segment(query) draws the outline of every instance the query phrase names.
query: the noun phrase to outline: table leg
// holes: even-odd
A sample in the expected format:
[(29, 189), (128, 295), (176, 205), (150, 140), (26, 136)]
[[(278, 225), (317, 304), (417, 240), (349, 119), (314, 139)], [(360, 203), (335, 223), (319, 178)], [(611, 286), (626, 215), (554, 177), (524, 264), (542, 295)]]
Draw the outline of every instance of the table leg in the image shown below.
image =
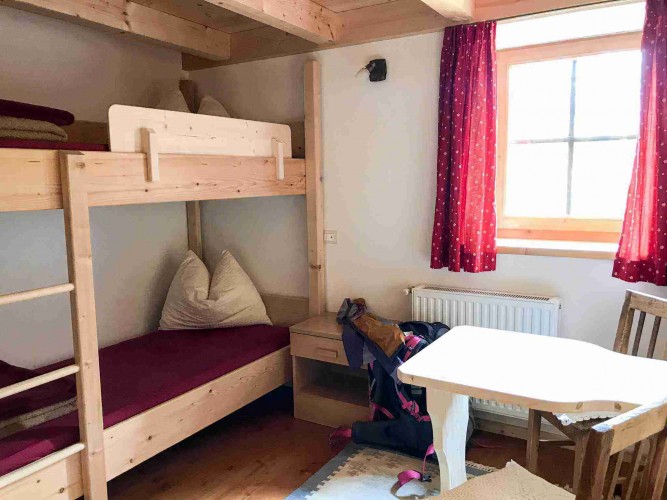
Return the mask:
[(434, 446), (438, 459), (440, 471), (441, 493), (455, 488), (466, 481), (465, 455), (467, 426), (469, 417), (469, 396), (455, 394), (439, 390), (427, 389), (427, 398), (428, 412), (431, 418), (433, 429)]

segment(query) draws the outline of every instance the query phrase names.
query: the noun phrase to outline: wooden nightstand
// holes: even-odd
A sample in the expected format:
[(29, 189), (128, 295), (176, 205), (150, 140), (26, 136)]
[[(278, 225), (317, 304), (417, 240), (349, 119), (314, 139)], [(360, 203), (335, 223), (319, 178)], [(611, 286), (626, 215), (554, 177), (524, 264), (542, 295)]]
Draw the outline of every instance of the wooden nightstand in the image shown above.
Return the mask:
[(291, 327), (291, 353), (293, 357), (294, 413), (296, 418), (332, 427), (337, 427), (368, 419), (369, 411), (367, 374), (365, 370), (354, 370), (349, 368), (342, 341), (342, 326), (336, 324), (336, 313), (325, 313), (302, 322)]

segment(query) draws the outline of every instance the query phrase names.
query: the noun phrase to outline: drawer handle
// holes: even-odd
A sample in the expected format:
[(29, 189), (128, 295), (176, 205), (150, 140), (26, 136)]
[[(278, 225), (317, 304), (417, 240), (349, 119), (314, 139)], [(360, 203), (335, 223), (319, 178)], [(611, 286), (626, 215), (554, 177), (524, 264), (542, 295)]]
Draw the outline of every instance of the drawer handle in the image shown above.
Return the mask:
[(327, 357), (333, 359), (337, 359), (339, 353), (335, 350), (322, 348), (317, 347), (319, 348), (316, 348), (316, 352), (323, 357)]

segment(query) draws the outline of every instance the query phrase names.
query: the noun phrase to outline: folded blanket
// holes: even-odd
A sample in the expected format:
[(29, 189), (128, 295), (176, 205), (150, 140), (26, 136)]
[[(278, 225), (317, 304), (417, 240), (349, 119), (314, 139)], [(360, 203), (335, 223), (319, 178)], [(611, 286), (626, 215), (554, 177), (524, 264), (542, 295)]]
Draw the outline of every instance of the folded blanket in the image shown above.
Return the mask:
[(59, 126), (46, 121), (36, 120), (6, 116), (0, 116), (0, 137), (5, 138), (22, 139), (39, 140), (66, 141), (68, 137), (66, 132)]
[(64, 401), (23, 414), (15, 416), (5, 420), (0, 420), (0, 439), (14, 434), (68, 414), (77, 411), (76, 396), (68, 400)]
[(46, 121), (61, 126), (66, 126), (74, 123), (74, 115), (66, 111), (52, 108), (25, 103), (0, 99), (0, 115), (35, 120)]
[[(0, 400), (0, 428), (3, 422), (11, 422), (15, 417), (24, 416), (49, 407), (58, 406), (70, 401), (77, 396), (74, 376), (59, 379), (23, 392), (18, 393)], [(6, 387), (39, 376), (42, 372), (15, 366), (0, 360), (0, 387)]]

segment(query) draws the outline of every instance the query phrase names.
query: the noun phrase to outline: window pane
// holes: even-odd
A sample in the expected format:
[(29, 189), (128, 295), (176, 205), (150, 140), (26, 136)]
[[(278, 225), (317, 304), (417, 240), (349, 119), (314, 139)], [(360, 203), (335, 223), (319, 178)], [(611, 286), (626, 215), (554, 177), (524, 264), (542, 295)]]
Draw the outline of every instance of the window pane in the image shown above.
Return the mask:
[(566, 207), (567, 177), (568, 149), (567, 143), (547, 143), (543, 144), (513, 144), (509, 146), (508, 152), (505, 215), (523, 217), (561, 217), (565, 215)]
[(575, 136), (580, 137), (636, 135), (639, 127), (640, 79), (641, 51), (631, 51), (617, 52), (578, 58), (577, 63), (575, 129)]
[(584, 10), (571, 10), (539, 17), (506, 21), (498, 23), (496, 46), (498, 50), (522, 46), (547, 43), (564, 40), (590, 37), (608, 34), (642, 31), (645, 12), (645, 2), (591, 8)]
[(572, 65), (572, 59), (557, 60), (514, 65), (509, 68), (509, 138), (510, 142), (518, 140), (562, 138), (568, 136), (569, 126), (570, 88)]
[(577, 142), (574, 147), (574, 159), (572, 177), (572, 205), (571, 216), (581, 218), (622, 219), (624, 215), (625, 205), (635, 153), (636, 140), (620, 140), (616, 141)]

